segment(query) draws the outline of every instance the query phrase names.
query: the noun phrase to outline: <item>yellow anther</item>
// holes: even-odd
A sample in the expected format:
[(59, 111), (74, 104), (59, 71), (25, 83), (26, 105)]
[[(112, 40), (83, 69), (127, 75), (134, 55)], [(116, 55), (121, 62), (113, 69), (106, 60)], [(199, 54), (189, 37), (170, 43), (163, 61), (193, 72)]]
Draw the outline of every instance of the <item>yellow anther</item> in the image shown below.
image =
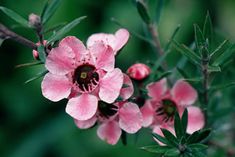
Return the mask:
[(87, 78), (87, 73), (86, 72), (82, 72), (80, 76), (80, 78), (84, 79)]

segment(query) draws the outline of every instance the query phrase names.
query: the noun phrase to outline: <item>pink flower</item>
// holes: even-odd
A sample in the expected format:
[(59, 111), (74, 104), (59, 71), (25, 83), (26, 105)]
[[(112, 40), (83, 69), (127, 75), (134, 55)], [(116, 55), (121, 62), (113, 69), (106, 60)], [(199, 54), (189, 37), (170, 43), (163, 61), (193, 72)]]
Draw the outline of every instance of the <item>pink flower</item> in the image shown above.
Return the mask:
[(75, 124), (76, 124), (78, 128), (85, 129), (91, 127), (96, 123), (98, 123), (98, 127), (97, 134), (100, 138), (108, 143), (113, 145), (117, 143), (121, 135), (123, 130), (128, 133), (132, 134), (137, 132), (142, 126), (142, 116), (139, 108), (136, 104), (129, 102), (127, 102), (127, 100), (133, 93), (133, 86), (128, 76), (124, 74), (124, 83), (129, 87), (123, 87), (121, 91), (120, 96), (123, 100), (121, 101), (115, 101), (114, 103), (110, 104), (100, 101), (99, 102), (97, 113), (91, 118), (87, 120), (83, 121), (75, 120)]
[[(32, 53), (35, 60), (39, 60), (39, 52), (37, 50), (33, 50)], [(44, 47), (45, 46), (46, 46), (47, 41), (45, 39), (43, 42)], [(41, 44), (42, 43), (38, 42), (37, 41), (36, 46), (40, 46)]]
[(186, 107), (188, 111), (188, 123), (187, 132), (191, 134), (193, 132), (203, 128), (205, 122), (204, 120), (204, 116), (200, 108), (191, 105), (197, 100), (197, 93), (195, 89), (188, 83), (182, 80), (178, 80), (175, 84), (171, 90), (167, 89), (166, 80), (165, 78), (157, 82), (151, 83), (147, 85), (148, 95), (150, 98), (141, 109), (144, 121), (142, 126), (146, 127), (150, 126), (153, 128), (165, 126), (173, 127), (174, 117), (175, 112), (179, 112), (181, 116)]
[(75, 37), (71, 36), (65, 38), (60, 42), (58, 47), (52, 49), (47, 57), (46, 61), (45, 66), (49, 72), (45, 76), (42, 82), (42, 94), (47, 98), (52, 101), (58, 101), (64, 98), (68, 98), (69, 99), (68, 103), (66, 107), (66, 112), (75, 119), (80, 120), (87, 120), (93, 117), (97, 111), (98, 105), (98, 101), (101, 100), (107, 103), (112, 103), (116, 100), (120, 93), (121, 88), (123, 84), (123, 74), (120, 69), (114, 67), (114, 54), (113, 50), (110, 46), (106, 45), (102, 42), (96, 42), (92, 45), (90, 45), (87, 49), (80, 40)]
[(129, 32), (125, 29), (119, 29), (114, 35), (112, 34), (100, 33), (94, 34), (89, 37), (87, 41), (87, 45), (88, 47), (92, 45), (97, 42), (101, 41), (105, 44), (110, 46), (114, 51), (115, 56), (119, 50), (126, 44), (129, 38)]
[(132, 79), (138, 80), (142, 80), (149, 76), (150, 72), (151, 72), (150, 68), (146, 65), (141, 63), (137, 63), (128, 68), (127, 73)]

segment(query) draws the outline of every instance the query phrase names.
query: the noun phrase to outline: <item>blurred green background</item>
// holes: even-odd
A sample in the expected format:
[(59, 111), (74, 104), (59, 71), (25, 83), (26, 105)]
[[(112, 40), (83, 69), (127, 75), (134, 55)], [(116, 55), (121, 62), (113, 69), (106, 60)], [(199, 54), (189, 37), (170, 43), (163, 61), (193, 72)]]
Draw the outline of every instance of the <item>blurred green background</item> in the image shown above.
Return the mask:
[[(132, 135), (128, 135), (128, 145), (124, 147), (120, 141), (116, 146), (111, 146), (100, 140), (96, 134), (96, 128), (85, 130), (80, 130), (75, 127), (72, 119), (65, 112), (66, 100), (55, 103), (49, 101), (42, 96), (40, 87), (41, 79), (35, 81), (25, 85), (24, 82), (45, 68), (42, 66), (38, 66), (23, 68), (15, 68), (16, 65), (33, 61), (31, 50), (13, 41), (6, 40), (0, 48), (0, 157), (102, 157), (107, 156), (118, 157), (136, 156), (147, 157), (152, 157), (157, 155), (140, 150), (139, 147), (156, 143), (151, 138), (150, 130), (144, 129), (139, 132), (137, 136)], [(162, 15), (160, 20), (159, 29), (161, 41), (164, 46), (177, 26), (181, 23), (181, 28), (177, 36), (177, 41), (187, 44), (193, 43), (193, 24), (198, 23), (201, 27), (208, 9), (210, 11), (215, 28), (233, 42), (235, 39), (235, 0), (165, 0)], [(144, 35), (143, 24), (132, 1), (128, 0), (63, 0), (58, 10), (47, 25), (47, 27), (66, 21), (68, 22), (79, 16), (87, 15), (89, 17), (67, 34), (76, 36), (85, 42), (88, 37), (93, 33), (99, 32), (114, 33), (119, 27), (109, 20), (113, 16), (121, 23), (130, 29)], [(143, 62), (150, 60), (154, 61), (156, 57), (149, 45), (132, 35), (128, 43), (121, 53), (117, 58), (117, 65), (124, 71), (132, 64), (138, 61)], [(217, 122), (212, 126), (216, 128), (214, 132), (214, 138), (225, 146), (233, 146), (235, 141), (233, 119), (235, 118), (234, 113), (227, 114), (221, 110), (221, 116)], [(38, 1), (32, 0), (0, 0), (0, 5), (10, 8), (26, 18), (31, 13), (40, 14), (45, 2), (42, 0)], [(14, 22), (2, 13), (0, 13), (0, 22), (9, 27), (16, 32), (36, 43), (37, 39), (33, 31), (16, 26)], [(219, 109), (234, 109), (235, 95), (234, 87), (218, 93)], [(235, 64), (233, 61), (228, 70), (221, 74), (221, 80), (235, 80), (235, 75), (234, 70)], [(173, 50), (167, 59), (171, 69), (178, 61), (180, 54)], [(209, 152), (210, 156), (221, 157), (226, 155), (223, 150), (211, 147)], [(156, 11), (155, 6), (156, 0), (149, 0), (152, 15)]]

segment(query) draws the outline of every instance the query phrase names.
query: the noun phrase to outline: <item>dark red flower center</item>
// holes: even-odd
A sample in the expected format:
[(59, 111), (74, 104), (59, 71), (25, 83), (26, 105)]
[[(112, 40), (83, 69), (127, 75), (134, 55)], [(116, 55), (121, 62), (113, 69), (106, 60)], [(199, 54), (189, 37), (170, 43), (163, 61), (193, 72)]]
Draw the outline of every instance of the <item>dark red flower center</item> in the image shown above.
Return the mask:
[(99, 80), (99, 76), (97, 72), (96, 73), (96, 68), (92, 65), (87, 64), (83, 64), (83, 65), (77, 67), (76, 71), (75, 69), (74, 78), (74, 82), (76, 82), (78, 86), (81, 90), (85, 92), (89, 92), (93, 90), (97, 85)]
[(163, 117), (163, 121), (168, 122), (168, 121), (172, 121), (174, 117), (175, 113), (177, 110), (177, 108), (175, 102), (169, 99), (163, 99), (161, 103), (162, 104), (161, 107), (159, 107), (156, 111), (158, 116), (162, 116)]
[(98, 109), (100, 112), (100, 116), (107, 118), (108, 118), (116, 114), (118, 109), (118, 107), (112, 104), (109, 104), (102, 101), (99, 101), (98, 105)]

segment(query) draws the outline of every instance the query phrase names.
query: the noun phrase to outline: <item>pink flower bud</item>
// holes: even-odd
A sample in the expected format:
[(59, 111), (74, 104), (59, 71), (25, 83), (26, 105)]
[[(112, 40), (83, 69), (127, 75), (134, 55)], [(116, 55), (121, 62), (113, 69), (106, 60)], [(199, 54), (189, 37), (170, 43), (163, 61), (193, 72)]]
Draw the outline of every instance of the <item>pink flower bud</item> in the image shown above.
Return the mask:
[[(32, 53), (35, 60), (40, 60), (39, 56), (39, 52), (37, 50), (33, 50)], [(47, 42), (45, 39), (43, 42), (44, 47), (45, 45), (46, 47)], [(41, 45), (40, 42), (37, 42), (36, 45), (39, 46)]]
[(35, 27), (36, 28), (41, 25), (41, 20), (40, 16), (37, 15), (33, 13), (29, 15), (29, 20), (28, 18), (29, 21), (29, 25)]
[(138, 63), (134, 64), (130, 67), (128, 68), (127, 73), (132, 79), (138, 80), (142, 80), (146, 78), (148, 75), (149, 77), (150, 72), (151, 72), (150, 68), (146, 65), (141, 63)]

